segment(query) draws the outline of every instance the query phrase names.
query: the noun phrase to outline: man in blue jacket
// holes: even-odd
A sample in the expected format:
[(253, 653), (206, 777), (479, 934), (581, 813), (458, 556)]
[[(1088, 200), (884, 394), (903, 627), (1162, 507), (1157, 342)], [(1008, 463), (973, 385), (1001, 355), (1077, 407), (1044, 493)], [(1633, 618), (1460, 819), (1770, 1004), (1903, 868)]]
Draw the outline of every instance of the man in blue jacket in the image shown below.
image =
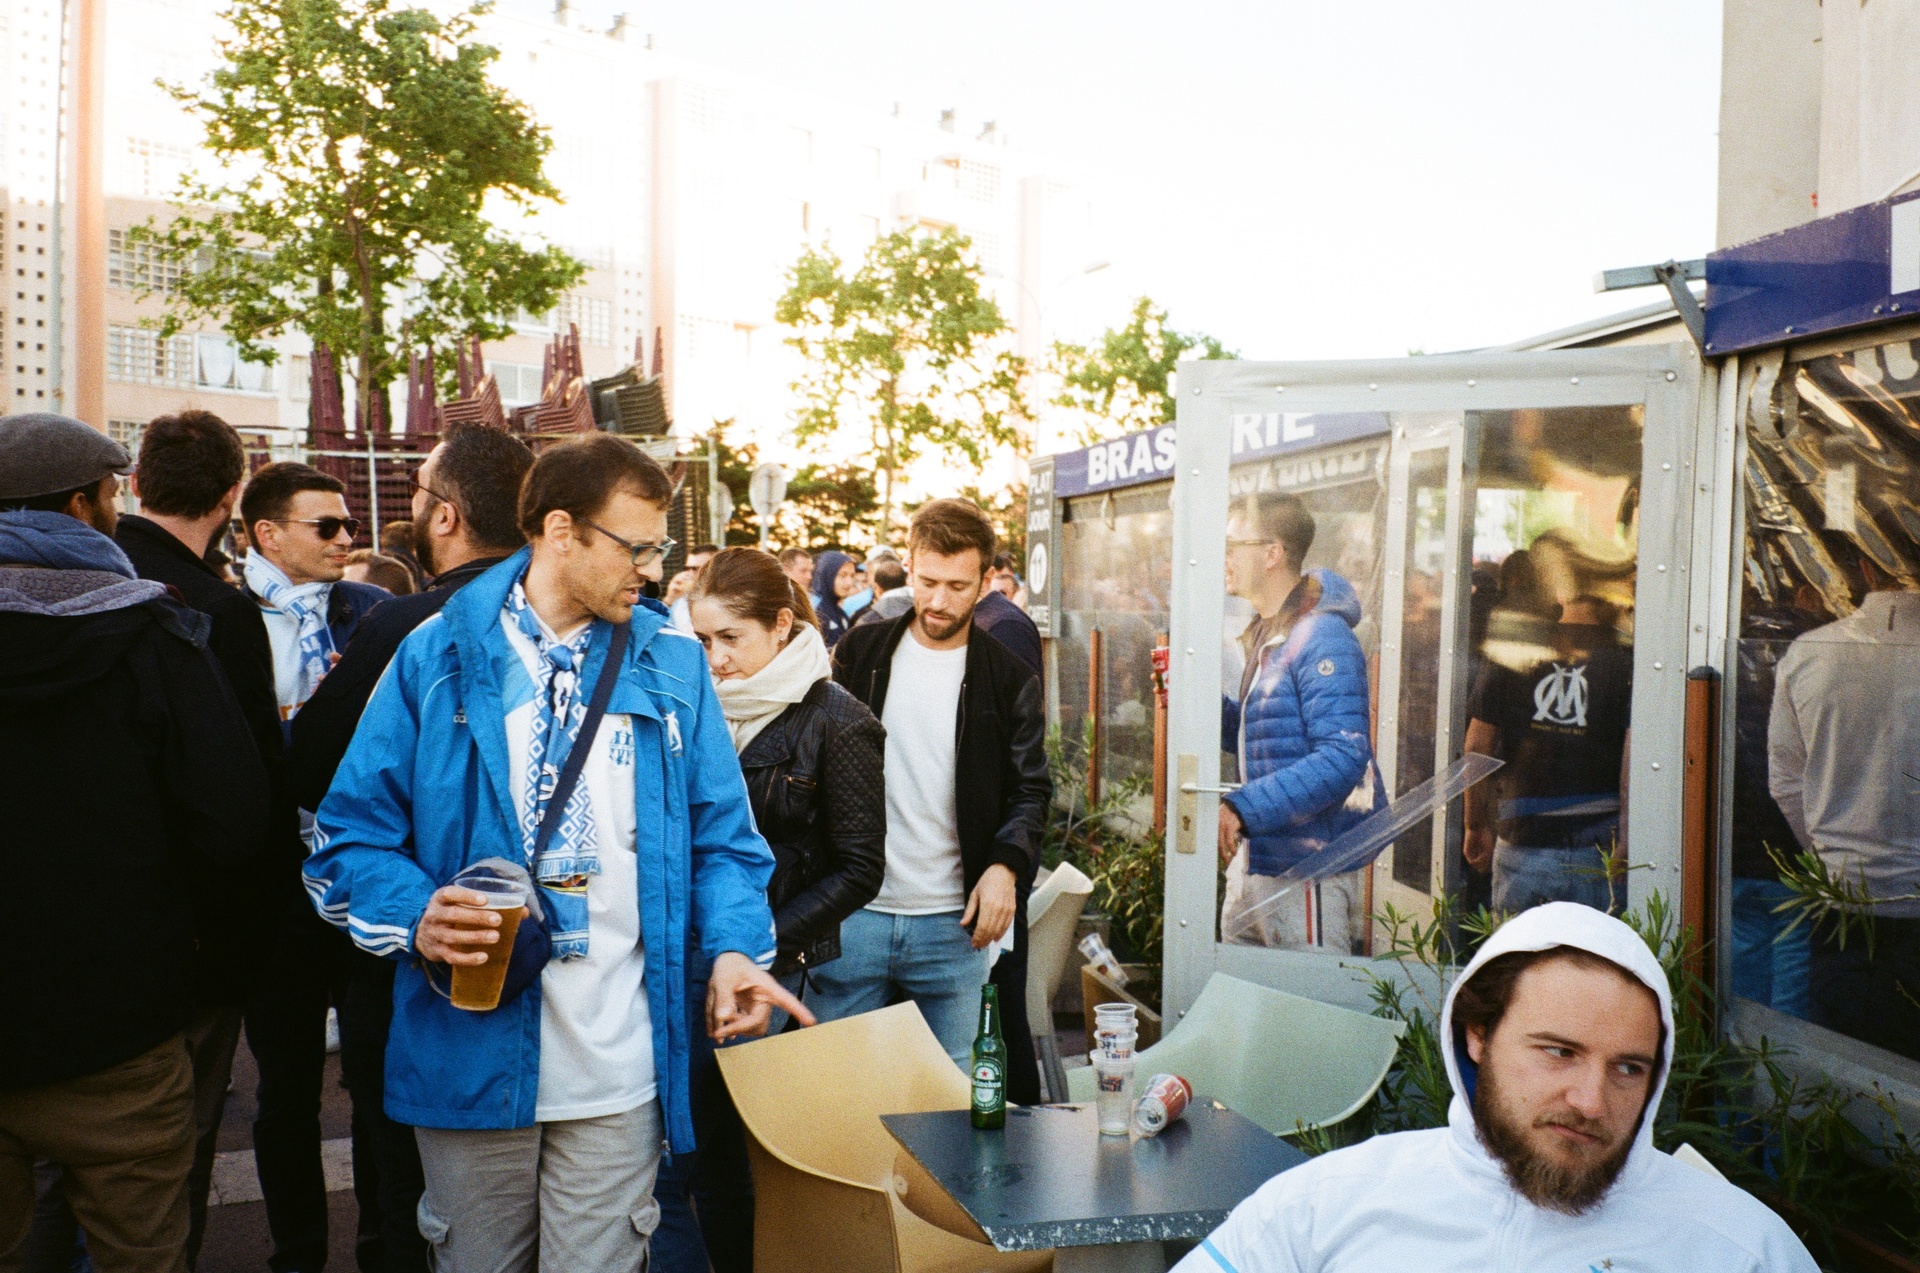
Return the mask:
[[(774, 859), (754, 827), (743, 781), (699, 644), (670, 631), (663, 607), (641, 600), (643, 581), (660, 576), (671, 484), (658, 466), (622, 439), (597, 434), (547, 450), (522, 486), (519, 522), (531, 545), (468, 585), (406, 639), (374, 694), (318, 814), (320, 845), (305, 870), (314, 905), (364, 950), (400, 961), (386, 1068), (386, 1113), (417, 1129), (426, 1189), (419, 1216), (440, 1273), (547, 1268), (638, 1273), (659, 1211), (650, 1197), (664, 1139), (676, 1152), (693, 1148), (688, 1086), (691, 981), (708, 979), (707, 1030), (717, 1039), (763, 1032), (774, 1005), (810, 1024), (812, 1016), (766, 972), (776, 948), (766, 889)], [(429, 977), (429, 965), (478, 965), (500, 934), (482, 895), (446, 884), (465, 867), (494, 856), (525, 863), (537, 886), (554, 955), (526, 988), (488, 1012), (455, 1009)], [(558, 775), (574, 745), (590, 746), (578, 786), (539, 852), (533, 847)], [(575, 742), (602, 672), (617, 677), (599, 729)], [(608, 648), (616, 625), (631, 624), (627, 653), (609, 667)]]
[(1361, 609), (1351, 584), (1329, 570), (1301, 571), (1315, 534), (1315, 522), (1296, 495), (1261, 492), (1237, 505), (1229, 521), (1225, 580), (1230, 591), (1248, 601), (1256, 614), (1240, 638), (1245, 661), (1237, 692), (1223, 704), (1223, 747), (1239, 756), (1243, 786), (1221, 800), (1218, 845), (1229, 872), (1222, 912), (1223, 935), (1230, 942), (1352, 953), (1367, 921), (1363, 871), (1286, 887), (1275, 878), (1385, 803), (1373, 770), (1369, 733), (1369, 685), (1364, 653), (1354, 632)]

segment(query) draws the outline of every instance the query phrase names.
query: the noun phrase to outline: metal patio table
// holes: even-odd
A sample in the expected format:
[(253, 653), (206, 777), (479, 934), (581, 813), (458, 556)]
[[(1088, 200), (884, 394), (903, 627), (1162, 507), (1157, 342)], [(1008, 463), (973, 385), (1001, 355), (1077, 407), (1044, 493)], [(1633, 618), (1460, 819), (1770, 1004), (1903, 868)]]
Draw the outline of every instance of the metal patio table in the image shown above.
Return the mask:
[(1169, 1239), (1201, 1239), (1222, 1223), (1232, 1208), (1270, 1178), (1307, 1160), (1306, 1154), (1217, 1102), (1200, 1096), (1180, 1120), (1152, 1139), (1100, 1135), (1094, 1104), (1009, 1108), (1004, 1131), (975, 1131), (966, 1110), (882, 1116), (889, 1132), (1003, 1251), (1056, 1249), (1056, 1273), (1159, 1273), (1166, 1268), (1161, 1243)]

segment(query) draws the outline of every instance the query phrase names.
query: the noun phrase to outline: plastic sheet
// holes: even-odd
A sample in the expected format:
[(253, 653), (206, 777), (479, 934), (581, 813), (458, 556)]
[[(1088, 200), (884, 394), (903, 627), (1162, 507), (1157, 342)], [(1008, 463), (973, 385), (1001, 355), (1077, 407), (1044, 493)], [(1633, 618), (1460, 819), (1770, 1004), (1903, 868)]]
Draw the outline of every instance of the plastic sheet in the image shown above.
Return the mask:
[[(1280, 879), (1294, 885), (1353, 871), (1371, 863), (1402, 834), (1439, 811), (1475, 784), (1503, 767), (1503, 760), (1470, 751), (1459, 758), (1440, 774), (1425, 781), (1359, 823), (1282, 874)], [(1257, 917), (1277, 907), (1293, 890), (1287, 886), (1222, 920), (1223, 938), (1230, 943), (1251, 930)]]

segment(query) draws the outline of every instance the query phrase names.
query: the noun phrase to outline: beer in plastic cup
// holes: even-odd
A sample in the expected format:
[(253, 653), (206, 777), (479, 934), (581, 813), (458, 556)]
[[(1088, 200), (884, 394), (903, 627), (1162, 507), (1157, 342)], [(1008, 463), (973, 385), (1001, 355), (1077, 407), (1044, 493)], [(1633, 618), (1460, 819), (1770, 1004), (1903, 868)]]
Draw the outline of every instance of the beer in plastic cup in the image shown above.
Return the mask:
[(487, 896), (484, 907), (501, 915), (497, 942), (491, 945), (477, 944), (463, 949), (478, 950), (486, 955), (486, 962), (479, 965), (452, 965), (450, 1000), (456, 1008), (472, 1011), (487, 1011), (497, 1007), (514, 946), (518, 925), (527, 912), (527, 894), (517, 881), (482, 876), (465, 882), (460, 886)]

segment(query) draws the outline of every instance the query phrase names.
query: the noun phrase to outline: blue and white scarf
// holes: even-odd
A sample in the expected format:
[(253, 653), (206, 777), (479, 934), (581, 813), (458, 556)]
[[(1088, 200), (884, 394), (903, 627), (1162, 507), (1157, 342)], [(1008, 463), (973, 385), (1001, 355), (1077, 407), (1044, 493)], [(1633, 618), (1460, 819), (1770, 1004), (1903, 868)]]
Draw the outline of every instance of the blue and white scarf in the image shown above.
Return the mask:
[(560, 820), (543, 852), (535, 853), (539, 829), (566, 758), (578, 739), (589, 703), (580, 683), (594, 626), (590, 622), (570, 641), (550, 640), (527, 600), (521, 580), (508, 593), (505, 612), (538, 653), (535, 669), (535, 713), (531, 727), (525, 773), (526, 797), (521, 813), (524, 851), (546, 907), (554, 959), (582, 959), (588, 952), (588, 881), (601, 870), (597, 849), (597, 829), (585, 776), (575, 785)]
[[(291, 709), (296, 710), (310, 699), (331, 667), (334, 647), (327, 619), (332, 583), (318, 582), (295, 586), (281, 569), (256, 550), (248, 553), (244, 567), (244, 577), (249, 589), (272, 608), (295, 619), (297, 627), (296, 686)], [(292, 713), (283, 710), (283, 719)]]

